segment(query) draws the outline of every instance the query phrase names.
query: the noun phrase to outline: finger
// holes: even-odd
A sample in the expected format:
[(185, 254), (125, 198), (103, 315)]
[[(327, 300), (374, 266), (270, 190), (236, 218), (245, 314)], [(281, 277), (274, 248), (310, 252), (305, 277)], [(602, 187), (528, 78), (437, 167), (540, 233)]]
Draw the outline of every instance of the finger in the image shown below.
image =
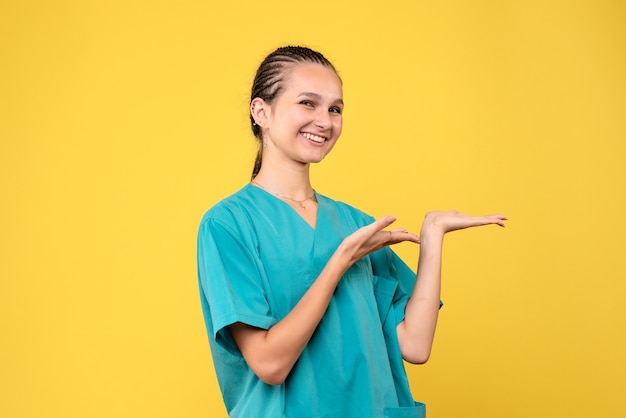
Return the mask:
[(498, 226), (504, 227), (506, 226), (504, 222), (504, 221), (508, 220), (508, 218), (504, 216), (500, 217), (497, 217), (498, 221), (496, 222)]
[(399, 237), (396, 237), (396, 243), (403, 242), (411, 242), (419, 244), (421, 243), (420, 237), (415, 234), (407, 232), (404, 233), (398, 233)]
[(384, 216), (365, 226), (360, 228), (355, 234), (359, 235), (366, 239), (370, 239), (378, 234), (382, 234), (383, 237), (382, 242), (385, 243), (388, 241), (388, 232), (382, 230), (394, 222), (395, 222), (396, 218), (392, 216)]
[(420, 239), (418, 235), (411, 233), (405, 228), (397, 228), (392, 230), (394, 234), (395, 241), (398, 242), (409, 241), (417, 243), (420, 243)]
[(396, 221), (396, 217), (388, 215), (390, 216), (384, 216), (374, 221), (372, 224), (368, 225), (368, 228), (372, 228), (373, 232), (380, 231), (389, 226)]
[(397, 228), (392, 230), (386, 231), (382, 231), (388, 233), (387, 242), (388, 240), (389, 245), (407, 241), (413, 242), (418, 244), (421, 242), (419, 237), (415, 234), (411, 233), (405, 228)]
[(509, 219), (504, 215), (500, 214), (492, 216), (496, 219), (496, 224), (502, 227), (506, 227), (505, 226), (504, 220), (505, 221)]
[(482, 217), (485, 224), (496, 224), (502, 227), (506, 227), (505, 226), (504, 220), (505, 221), (509, 219), (504, 215), (500, 214), (496, 214), (494, 215), (489, 215)]
[(501, 214), (489, 214), (491, 215), (486, 215), (483, 217), (488, 218), (493, 218), (503, 220), (508, 220), (508, 219), (505, 215)]

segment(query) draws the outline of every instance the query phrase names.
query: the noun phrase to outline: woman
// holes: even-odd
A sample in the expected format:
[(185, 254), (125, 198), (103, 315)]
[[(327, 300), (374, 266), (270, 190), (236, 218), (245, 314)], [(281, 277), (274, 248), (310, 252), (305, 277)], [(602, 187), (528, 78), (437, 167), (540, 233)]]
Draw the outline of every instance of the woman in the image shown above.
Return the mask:
[[(420, 237), (401, 228), (388, 229), (396, 219), (390, 215), (376, 220), (354, 208), (321, 195), (312, 188), (309, 175), (310, 163), (318, 163), (330, 152), (342, 132), (342, 83), (331, 63), (319, 53), (304, 47), (283, 47), (271, 53), (259, 66), (252, 88), (250, 107), (252, 131), (261, 144), (250, 183), (209, 210), (201, 222), (198, 243), (198, 265), (202, 305), (215, 367), (229, 417), (335, 417), (339, 418), (390, 417), (424, 417), (424, 404), (413, 402), (402, 360), (423, 364), (429, 357), (440, 305), (440, 278), (443, 237), (446, 232), (493, 223), (504, 227), (504, 215), (474, 217), (451, 211), (432, 211), (425, 216)], [(421, 244), (417, 276), (387, 246), (405, 241)]]

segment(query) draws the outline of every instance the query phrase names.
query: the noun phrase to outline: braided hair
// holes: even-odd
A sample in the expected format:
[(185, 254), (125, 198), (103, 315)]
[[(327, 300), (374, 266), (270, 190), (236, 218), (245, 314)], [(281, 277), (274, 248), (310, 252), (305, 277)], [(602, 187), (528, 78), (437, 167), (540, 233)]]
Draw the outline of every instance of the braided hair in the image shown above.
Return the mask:
[[(322, 54), (309, 48), (300, 46), (285, 46), (277, 49), (268, 55), (262, 62), (257, 70), (252, 86), (250, 103), (257, 97), (263, 99), (266, 103), (270, 104), (282, 93), (285, 70), (290, 66), (299, 63), (307, 62), (319, 64), (332, 69), (336, 72), (336, 70), (329, 60), (325, 58)], [(262, 144), (263, 140), (261, 128), (256, 123), (251, 113), (250, 118), (252, 131), (255, 137), (259, 142), (259, 147), (253, 169), (252, 176), (253, 180), (260, 170), (262, 162)]]

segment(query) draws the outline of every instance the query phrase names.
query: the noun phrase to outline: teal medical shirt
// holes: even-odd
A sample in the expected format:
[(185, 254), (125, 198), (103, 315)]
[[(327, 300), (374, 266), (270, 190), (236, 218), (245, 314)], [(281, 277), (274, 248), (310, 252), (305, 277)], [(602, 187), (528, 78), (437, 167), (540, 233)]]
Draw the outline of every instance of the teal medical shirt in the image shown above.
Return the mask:
[(283, 384), (272, 386), (261, 381), (248, 366), (229, 332), (228, 326), (237, 322), (268, 330), (290, 312), (317, 277), (342, 240), (357, 229), (373, 222), (373, 218), (352, 207), (317, 194), (318, 212), (315, 229), (305, 222), (290, 205), (263, 190), (249, 184), (219, 203), (206, 213), (201, 222), (198, 239), (198, 269), (202, 307), (212, 355), (223, 398), (230, 418), (378, 418), (425, 418), (425, 406), (412, 399), (397, 340), (396, 326), (404, 317), (404, 308), (414, 285), (415, 275), (388, 247), (365, 257), (351, 267), (340, 281), (324, 316), (311, 339)]

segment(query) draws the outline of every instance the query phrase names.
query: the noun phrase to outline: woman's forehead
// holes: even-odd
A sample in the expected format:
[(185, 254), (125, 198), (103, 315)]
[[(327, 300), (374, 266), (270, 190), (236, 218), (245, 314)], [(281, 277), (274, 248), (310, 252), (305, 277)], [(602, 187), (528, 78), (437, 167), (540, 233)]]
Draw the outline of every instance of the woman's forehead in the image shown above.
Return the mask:
[(335, 96), (335, 98), (342, 98), (342, 84), (340, 79), (334, 70), (329, 67), (314, 63), (299, 63), (291, 66), (285, 75), (284, 82), (285, 91), (289, 91), (292, 93), (299, 94), (303, 92), (308, 92), (323, 95)]

